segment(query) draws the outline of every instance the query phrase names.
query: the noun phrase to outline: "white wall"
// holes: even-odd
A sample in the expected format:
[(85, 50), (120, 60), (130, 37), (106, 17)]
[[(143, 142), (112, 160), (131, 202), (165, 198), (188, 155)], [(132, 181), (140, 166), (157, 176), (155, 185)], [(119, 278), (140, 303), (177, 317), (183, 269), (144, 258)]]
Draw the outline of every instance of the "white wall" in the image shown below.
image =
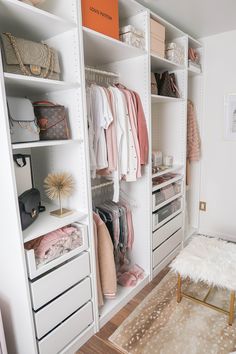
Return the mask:
[(204, 104), (202, 128), (202, 152), (201, 183), (201, 200), (207, 201), (207, 212), (200, 212), (200, 232), (210, 234), (225, 235), (236, 240), (236, 142), (225, 141), (223, 132), (224, 122), (224, 95), (228, 93), (236, 93), (236, 31), (232, 31), (202, 39), (205, 46), (205, 77)]

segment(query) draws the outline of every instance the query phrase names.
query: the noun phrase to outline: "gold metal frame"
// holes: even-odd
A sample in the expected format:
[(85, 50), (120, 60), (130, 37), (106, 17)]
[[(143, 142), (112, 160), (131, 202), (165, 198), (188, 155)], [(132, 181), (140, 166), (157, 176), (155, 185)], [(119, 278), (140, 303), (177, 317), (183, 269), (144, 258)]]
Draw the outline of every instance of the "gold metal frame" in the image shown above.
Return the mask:
[(212, 289), (212, 287), (211, 287), (206, 295), (203, 300), (201, 300), (190, 295), (186, 294), (181, 291), (182, 281), (180, 274), (178, 272), (177, 289), (177, 302), (180, 303), (183, 297), (184, 297), (202, 305), (207, 306), (207, 307), (220, 312), (229, 316), (228, 319), (228, 324), (231, 326), (233, 323), (234, 319), (234, 315), (235, 295), (235, 291), (231, 291), (230, 294), (230, 304), (229, 311), (208, 303), (206, 301)]

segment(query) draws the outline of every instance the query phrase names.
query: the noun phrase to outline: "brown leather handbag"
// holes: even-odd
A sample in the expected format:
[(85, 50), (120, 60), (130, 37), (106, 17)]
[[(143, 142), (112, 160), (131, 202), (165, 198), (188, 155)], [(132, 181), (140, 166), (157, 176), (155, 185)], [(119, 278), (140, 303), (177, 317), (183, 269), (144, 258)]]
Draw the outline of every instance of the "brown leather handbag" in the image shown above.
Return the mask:
[(38, 125), (40, 129), (40, 140), (64, 140), (70, 138), (67, 115), (65, 107), (48, 101), (38, 101), (33, 103), (35, 115), (36, 116)]
[(167, 71), (166, 71), (162, 73), (158, 84), (158, 91), (159, 95), (177, 98), (181, 97), (180, 96), (179, 90), (177, 86), (175, 75), (176, 74), (172, 73), (171, 74)]

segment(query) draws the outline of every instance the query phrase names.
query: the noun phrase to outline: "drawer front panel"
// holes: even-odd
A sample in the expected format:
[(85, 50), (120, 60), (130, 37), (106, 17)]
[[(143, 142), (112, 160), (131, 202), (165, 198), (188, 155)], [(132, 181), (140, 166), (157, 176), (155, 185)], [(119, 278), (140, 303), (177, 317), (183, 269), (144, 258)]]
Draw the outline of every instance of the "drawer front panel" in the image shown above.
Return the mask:
[(87, 278), (81, 282), (49, 304), (34, 314), (37, 338), (41, 338), (60, 323), (78, 309), (91, 299), (91, 289), (90, 278)]
[(167, 255), (173, 251), (182, 240), (183, 231), (182, 232), (182, 228), (173, 235), (166, 241), (153, 252), (153, 268), (157, 266)]
[(90, 274), (89, 254), (86, 252), (46, 275), (30, 284), (31, 288), (32, 299), (34, 311), (38, 309), (65, 291)]
[(181, 213), (171, 220), (164, 225), (153, 233), (153, 250), (156, 248), (179, 229), (182, 227), (183, 223), (183, 214)]
[(55, 354), (59, 352), (84, 330), (93, 322), (92, 302), (89, 302), (82, 308), (74, 314), (68, 319), (60, 325), (53, 331), (46, 336), (42, 340), (38, 341), (39, 354)]

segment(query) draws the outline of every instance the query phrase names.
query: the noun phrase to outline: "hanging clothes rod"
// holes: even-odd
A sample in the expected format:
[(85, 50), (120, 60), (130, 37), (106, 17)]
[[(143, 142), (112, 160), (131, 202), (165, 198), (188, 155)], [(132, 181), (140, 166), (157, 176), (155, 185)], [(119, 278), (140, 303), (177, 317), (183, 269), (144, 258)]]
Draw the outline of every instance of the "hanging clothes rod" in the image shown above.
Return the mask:
[(115, 77), (115, 78), (119, 78), (119, 74), (115, 73), (102, 70), (101, 70), (94, 68), (89, 67), (85, 67), (85, 71), (90, 72), (96, 73), (99, 74), (106, 76)]
[(109, 181), (109, 182), (102, 183), (94, 186), (93, 185), (91, 189), (94, 190), (108, 186), (113, 184), (114, 182), (113, 181)]

